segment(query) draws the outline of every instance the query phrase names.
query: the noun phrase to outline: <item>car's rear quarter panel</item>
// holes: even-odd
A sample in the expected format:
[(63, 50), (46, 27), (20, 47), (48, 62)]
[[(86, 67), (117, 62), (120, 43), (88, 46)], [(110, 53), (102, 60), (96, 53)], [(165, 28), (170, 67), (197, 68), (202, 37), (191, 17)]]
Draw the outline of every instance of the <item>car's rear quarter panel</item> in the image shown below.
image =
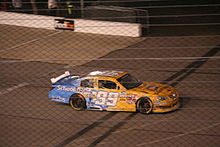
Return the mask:
[[(50, 91), (49, 90), (48, 96), (51, 101), (59, 102), (69, 104), (70, 97), (74, 94), (76, 93), (73, 91), (71, 91), (72, 86), (64, 85), (60, 86), (62, 85), (54, 85), (51, 87), (54, 87), (54, 89)], [(62, 90), (62, 88), (70, 89), (71, 90)]]

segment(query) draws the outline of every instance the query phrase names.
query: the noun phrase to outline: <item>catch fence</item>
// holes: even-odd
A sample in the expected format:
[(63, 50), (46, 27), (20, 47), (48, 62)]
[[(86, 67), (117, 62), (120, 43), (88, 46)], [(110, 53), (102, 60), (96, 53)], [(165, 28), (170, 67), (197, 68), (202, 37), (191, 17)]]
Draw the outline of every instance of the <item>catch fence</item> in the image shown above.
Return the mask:
[[(49, 13), (46, 1), (36, 1), (38, 15), (28, 14), (34, 13), (32, 8), (5, 8), (5, 3), (9, 6), (13, 3), (6, 1), (1, 2), (0, 23), (0, 117), (0, 146), (80, 146), (84, 147), (103, 146), (213, 146), (219, 146), (220, 124), (220, 102), (219, 98), (220, 92), (220, 52), (220, 21), (220, 10), (218, 1), (206, 2), (202, 1), (194, 2), (178, 2), (158, 0), (125, 0), (119, 1), (109, 0), (107, 1), (83, 1), (83, 19), (82, 15), (82, 1), (74, 1), (78, 5), (74, 9), (78, 10), (78, 17), (69, 17), (66, 2), (61, 1), (55, 12)], [(129, 107), (130, 110), (138, 109), (138, 93), (145, 93), (144, 97), (152, 98), (152, 113), (144, 115), (139, 112), (107, 111), (84, 110), (80, 111), (73, 110), (69, 104), (54, 102), (48, 99), (48, 92), (54, 89), (50, 80), (67, 72), (82, 77), (93, 71), (106, 71), (110, 74), (114, 71), (124, 71), (129, 73), (141, 81), (146, 82), (151, 86), (155, 83), (167, 84), (177, 89), (180, 98), (174, 102), (180, 102), (180, 107), (174, 111), (166, 113), (153, 113), (156, 108), (167, 110), (175, 107), (176, 103), (170, 104), (167, 99), (171, 100), (172, 96), (162, 92), (150, 92), (152, 87), (137, 89), (123, 89), (116, 87), (108, 89), (109, 96), (104, 104), (97, 105), (105, 110), (114, 103), (123, 103), (125, 107), (116, 106), (127, 109), (129, 104), (135, 107)], [(62, 85), (58, 88), (62, 93), (56, 100), (64, 100), (64, 95), (77, 91), (84, 94), (91, 92), (91, 86), (75, 88)], [(86, 97), (86, 105), (91, 108), (93, 97), (91, 93), (90, 97)], [(139, 37), (131, 37), (137, 25), (140, 32)], [(73, 25), (66, 28), (54, 29), (57, 20), (61, 26)], [(115, 35), (123, 29), (127, 29), (125, 36)], [(31, 5), (30, 1), (22, 1), (24, 6)], [(14, 17), (2, 18), (6, 14)], [(99, 89), (98, 80), (94, 87)], [(4, 22), (8, 21), (13, 21), (13, 25)], [(52, 13), (57, 16), (44, 16)], [(113, 94), (119, 99), (114, 100)], [(131, 91), (135, 93), (125, 95)], [(91, 33), (92, 28), (96, 33)], [(106, 79), (100, 79), (101, 83)], [(101, 92), (106, 91), (103, 87)], [(82, 31), (78, 32), (80, 27)]]

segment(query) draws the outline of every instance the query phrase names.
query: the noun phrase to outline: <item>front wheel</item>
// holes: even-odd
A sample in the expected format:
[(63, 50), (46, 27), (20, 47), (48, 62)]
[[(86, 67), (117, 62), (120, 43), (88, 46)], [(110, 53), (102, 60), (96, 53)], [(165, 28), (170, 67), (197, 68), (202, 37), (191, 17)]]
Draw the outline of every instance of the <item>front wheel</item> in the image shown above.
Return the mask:
[(79, 94), (74, 94), (76, 95), (72, 95), (70, 99), (70, 106), (75, 110), (79, 110), (77, 111), (82, 110), (86, 108), (86, 102), (85, 98), (81, 95)]
[(150, 113), (152, 111), (153, 105), (150, 99), (148, 98), (141, 98), (137, 101), (136, 105), (137, 109), (137, 111), (141, 113), (146, 114)]

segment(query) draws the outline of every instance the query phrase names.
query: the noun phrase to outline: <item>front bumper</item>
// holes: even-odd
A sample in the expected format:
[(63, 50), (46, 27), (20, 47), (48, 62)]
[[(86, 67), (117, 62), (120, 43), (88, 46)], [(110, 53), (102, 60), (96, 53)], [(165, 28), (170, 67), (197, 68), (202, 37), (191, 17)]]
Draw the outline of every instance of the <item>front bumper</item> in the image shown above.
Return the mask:
[(154, 113), (164, 113), (173, 111), (177, 110), (180, 106), (180, 104), (178, 100), (177, 102), (176, 102), (169, 106), (154, 106), (153, 110), (151, 111)]

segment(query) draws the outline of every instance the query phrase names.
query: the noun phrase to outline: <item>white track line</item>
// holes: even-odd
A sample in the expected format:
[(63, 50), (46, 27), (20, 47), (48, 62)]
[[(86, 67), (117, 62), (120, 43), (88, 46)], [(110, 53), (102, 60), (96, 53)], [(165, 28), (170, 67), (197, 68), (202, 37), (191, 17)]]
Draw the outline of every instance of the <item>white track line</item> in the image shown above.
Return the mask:
[(0, 95), (3, 95), (9, 93), (14, 90), (18, 89), (19, 88), (25, 87), (26, 86), (30, 84), (28, 83), (21, 83), (17, 85), (6, 89), (7, 90), (1, 91), (0, 90)]
[[(7, 90), (0, 91), (0, 96), (6, 94), (10, 93), (10, 92), (23, 87), (30, 85), (30, 83), (26, 82), (22, 83), (21, 83), (12, 87), (5, 89)], [(66, 69), (71, 67), (69, 65), (65, 65), (63, 68)], [(45, 74), (40, 77), (43, 77), (47, 75), (48, 73)], [(54, 72), (56, 72), (55, 70)]]
[(89, 60), (98, 61), (113, 61), (120, 60), (118, 61), (123, 60), (149, 60), (162, 61), (166, 60), (169, 61), (173, 61), (177, 62), (178, 61), (182, 62), (186, 60), (188, 62), (192, 62), (192, 60), (201, 60), (202, 62), (202, 59), (207, 60), (207, 59), (218, 60), (220, 59), (220, 56), (215, 56), (213, 57), (179, 57), (173, 58), (175, 57), (167, 58), (97, 58), (99, 59), (94, 58), (76, 59), (32, 59), (16, 60), (6, 60), (0, 61), (0, 63), (14, 63), (31, 62), (42, 62), (59, 61), (91, 61)]
[[(60, 31), (53, 33), (48, 35), (44, 37), (39, 38), (28, 41), (15, 46), (9, 48), (4, 50), (1, 50), (0, 53), (3, 52), (15, 49), (21, 46), (26, 45), (33, 42), (43, 39), (48, 37), (53, 36), (57, 34), (59, 34), (62, 32)], [(7, 90), (1, 91), (0, 90), (0, 95), (3, 95), (9, 93), (14, 90), (24, 87), (30, 85), (30, 83), (24, 82), (25, 83), (21, 83), (17, 85), (6, 89)], [(63, 67), (66, 68), (66, 66)]]
[(4, 50), (1, 50), (0, 53), (11, 50), (15, 49), (21, 46), (29, 44), (37, 41), (51, 36), (61, 33), (61, 31), (60, 31), (53, 33), (45, 36), (45, 37), (38, 38), (25, 42), (11, 47)]
[(146, 145), (160, 142), (170, 140), (171, 139), (180, 137), (188, 135), (194, 133), (207, 129), (212, 128), (220, 124), (220, 123), (216, 123), (216, 124), (211, 125), (207, 127), (205, 127), (195, 130), (191, 131), (181, 134), (174, 136), (167, 137), (162, 139), (156, 140), (149, 142), (138, 144), (135, 146), (146, 146)]

